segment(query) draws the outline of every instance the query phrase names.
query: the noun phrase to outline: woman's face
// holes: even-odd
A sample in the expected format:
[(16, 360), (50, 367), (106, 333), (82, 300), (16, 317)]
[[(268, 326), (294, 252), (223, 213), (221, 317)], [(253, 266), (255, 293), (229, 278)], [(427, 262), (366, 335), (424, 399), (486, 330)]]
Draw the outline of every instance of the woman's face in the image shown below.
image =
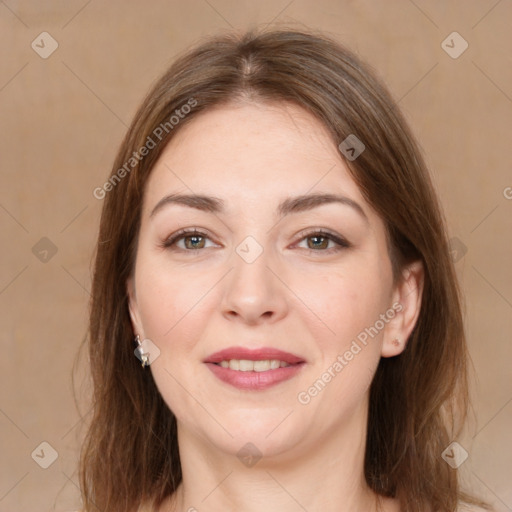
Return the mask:
[[(402, 302), (403, 290), (394, 287), (383, 222), (363, 197), (324, 126), (307, 112), (292, 104), (245, 104), (219, 107), (201, 114), (179, 131), (161, 155), (150, 176), (145, 191), (134, 278), (127, 283), (134, 331), (154, 344), (161, 351), (150, 367), (160, 393), (177, 418), (179, 431), (234, 455), (248, 442), (267, 457), (294, 450), (307, 450), (350, 424), (364, 425), (368, 390), (380, 357), (399, 354), (416, 318)], [(392, 343), (396, 337), (403, 339), (400, 347)]]

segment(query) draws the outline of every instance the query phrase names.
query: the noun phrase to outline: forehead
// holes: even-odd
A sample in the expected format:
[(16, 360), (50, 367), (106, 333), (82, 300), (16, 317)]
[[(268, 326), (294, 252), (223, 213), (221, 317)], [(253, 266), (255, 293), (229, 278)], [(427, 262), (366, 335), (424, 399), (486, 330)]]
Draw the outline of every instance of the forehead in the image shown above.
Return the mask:
[(225, 198), (227, 202), (243, 202), (254, 205), (277, 201), (284, 196), (305, 194), (309, 192), (340, 192), (364, 203), (361, 193), (346, 167), (337, 147), (323, 123), (301, 107), (287, 103), (243, 103), (219, 106), (202, 112), (179, 130), (166, 147), (151, 172), (145, 191), (145, 210), (149, 209), (166, 193), (174, 192), (199, 194), (206, 193)]

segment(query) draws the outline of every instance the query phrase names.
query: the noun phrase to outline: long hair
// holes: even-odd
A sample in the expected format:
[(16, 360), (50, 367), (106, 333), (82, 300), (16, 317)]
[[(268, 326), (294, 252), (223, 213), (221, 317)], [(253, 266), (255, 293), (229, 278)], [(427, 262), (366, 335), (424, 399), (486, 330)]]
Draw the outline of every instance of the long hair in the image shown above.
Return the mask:
[(85, 511), (131, 512), (147, 502), (157, 507), (176, 490), (182, 479), (175, 417), (162, 398), (149, 371), (143, 371), (133, 352), (133, 332), (128, 311), (126, 281), (133, 271), (144, 190), (149, 174), (163, 149), (176, 132), (208, 108), (238, 101), (291, 102), (309, 111), (327, 127), (336, 147), (351, 134), (364, 143), (365, 149), (356, 160), (345, 159), (350, 172), (365, 197), (385, 223), (395, 280), (408, 262), (421, 259), (426, 270), (420, 315), (402, 355), (381, 359), (371, 386), (364, 471), (368, 486), (382, 496), (396, 497), (407, 512), (430, 510), (453, 512), (461, 501), (485, 505), (460, 490), (456, 472), (440, 457), (443, 451), (460, 432), (468, 410), (467, 355), (459, 289), (449, 250), (444, 219), (419, 147), (393, 99), (371, 68), (333, 39), (316, 31), (254, 30), (242, 33), (233, 32), (208, 38), (178, 57), (153, 87), (140, 106), (119, 149), (108, 181), (94, 192), (103, 204), (93, 277), (88, 344), (93, 390), (93, 414), (80, 457), (80, 482)]

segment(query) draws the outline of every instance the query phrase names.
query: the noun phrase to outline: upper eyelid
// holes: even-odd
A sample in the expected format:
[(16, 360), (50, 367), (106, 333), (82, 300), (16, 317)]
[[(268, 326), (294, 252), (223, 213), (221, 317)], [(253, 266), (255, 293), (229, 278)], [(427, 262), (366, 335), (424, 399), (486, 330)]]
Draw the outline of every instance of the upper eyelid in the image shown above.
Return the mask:
[(210, 235), (209, 233), (202, 229), (196, 228), (185, 228), (182, 230), (178, 230), (176, 233), (172, 234), (164, 239), (163, 244), (170, 242), (175, 243), (185, 238), (194, 236), (199, 236), (210, 240), (215, 242), (215, 238)]
[[(296, 245), (305, 239), (305, 238), (317, 235), (328, 238), (341, 247), (347, 247), (353, 245), (342, 235), (337, 234), (326, 228), (306, 228), (297, 233), (298, 240), (293, 244)], [(165, 244), (172, 241), (173, 245), (184, 238), (196, 235), (210, 240), (215, 243), (215, 238), (210, 235), (207, 231), (201, 228), (184, 228), (183, 230), (179, 230), (174, 234), (166, 238), (163, 243)], [(322, 253), (326, 251), (318, 251)]]
[[(207, 231), (202, 228), (184, 228), (183, 230), (179, 230), (173, 234), (167, 237), (167, 239), (171, 239), (179, 237), (194, 236), (192, 235), (204, 236), (213, 240), (215, 237), (211, 236)], [(305, 228), (298, 233), (297, 236), (302, 238), (313, 235), (317, 234), (326, 235), (330, 235), (335, 237), (344, 238), (343, 235), (338, 235), (325, 228)]]
[(298, 233), (297, 236), (303, 238), (309, 236), (315, 235), (316, 234), (320, 234), (323, 236), (329, 235), (334, 237), (343, 238), (344, 238), (343, 235), (338, 234), (326, 228), (305, 228)]

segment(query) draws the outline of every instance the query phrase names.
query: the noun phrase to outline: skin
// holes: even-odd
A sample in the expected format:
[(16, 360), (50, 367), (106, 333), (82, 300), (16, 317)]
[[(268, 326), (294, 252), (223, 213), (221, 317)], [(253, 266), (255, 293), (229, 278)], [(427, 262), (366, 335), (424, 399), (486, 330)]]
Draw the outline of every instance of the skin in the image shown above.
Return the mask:
[[(363, 470), (369, 386), (381, 357), (392, 357), (401, 353), (418, 317), (424, 272), (419, 261), (406, 268), (398, 282), (394, 284), (383, 222), (363, 197), (325, 127), (309, 113), (292, 104), (243, 102), (207, 110), (177, 132), (153, 169), (145, 189), (135, 272), (126, 284), (134, 332), (156, 344), (161, 354), (150, 366), (158, 389), (177, 418), (179, 447), (184, 477), (177, 493), (163, 504), (161, 511), (213, 510), (341, 512), (357, 510), (376, 510), (376, 496), (365, 484)], [(202, 362), (209, 354), (231, 346), (255, 348), (270, 346), (301, 356), (306, 362), (296, 377), (263, 391), (241, 391), (219, 380)], [(308, 404), (298, 402), (298, 393), (308, 390), (366, 328), (373, 325), (396, 302), (403, 307)], [(347, 204), (331, 203), (280, 218), (275, 209), (284, 198), (314, 193), (337, 193), (359, 203), (366, 217)], [(178, 204), (167, 204), (151, 217), (150, 212), (163, 197), (172, 193), (212, 195), (225, 201), (225, 213), (212, 213)], [(250, 264), (235, 251), (248, 235), (254, 238), (264, 251)], [(164, 241), (181, 228), (194, 228), (206, 233), (206, 238), (178, 240), (174, 246), (162, 248)], [(249, 441), (263, 457), (252, 467), (245, 466), (236, 454)], [(314, 235), (321, 227), (349, 241), (348, 249)], [(382, 499), (383, 511), (399, 511), (396, 500)]]

